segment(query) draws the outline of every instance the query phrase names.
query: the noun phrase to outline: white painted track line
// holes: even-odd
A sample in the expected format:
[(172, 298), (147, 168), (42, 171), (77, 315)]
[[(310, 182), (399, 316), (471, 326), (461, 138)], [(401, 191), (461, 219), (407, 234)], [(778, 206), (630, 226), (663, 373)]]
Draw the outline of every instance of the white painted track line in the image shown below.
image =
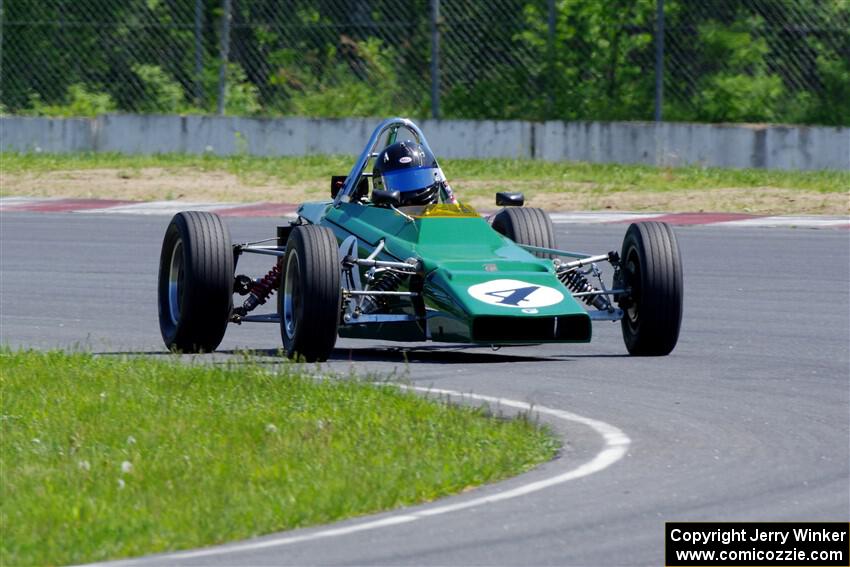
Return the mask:
[(0, 206), (7, 205), (22, 204), (37, 203), (35, 202), (47, 201), (47, 199), (42, 199), (26, 197), (17, 197), (12, 196), (8, 197), (0, 197)]
[(796, 226), (805, 227), (822, 227), (845, 226), (850, 225), (850, 216), (841, 217), (839, 216), (825, 217), (802, 216), (769, 216), (765, 217), (724, 222), (724, 226), (753, 227), (792, 227)]
[(228, 203), (191, 202), (185, 201), (154, 201), (135, 204), (114, 206), (97, 209), (89, 209), (80, 212), (103, 214), (129, 214), (152, 215), (173, 215), (182, 211), (207, 211), (239, 206), (239, 204)]
[(565, 472), (510, 489), (456, 503), (427, 507), (421, 511), (403, 512), (379, 519), (367, 520), (346, 526), (325, 529), (295, 536), (284, 535), (267, 537), (254, 541), (248, 541), (209, 548), (103, 563), (97, 565), (131, 565), (153, 561), (165, 564), (181, 560), (223, 555), (289, 545), (297, 543), (341, 536), (403, 524), (431, 517), (520, 497), (599, 472), (611, 466), (625, 456), (631, 441), (623, 431), (613, 425), (566, 411), (504, 398), (446, 390), (402, 385), (401, 388), (434, 395), (440, 395), (460, 399), (471, 399), (536, 413), (564, 421), (589, 427), (602, 437), (604, 446), (591, 460)]
[(597, 223), (620, 222), (636, 222), (642, 220), (650, 219), (662, 216), (665, 213), (637, 213), (621, 212), (599, 213), (590, 212), (560, 213), (553, 212), (549, 215), (553, 223), (586, 224)]

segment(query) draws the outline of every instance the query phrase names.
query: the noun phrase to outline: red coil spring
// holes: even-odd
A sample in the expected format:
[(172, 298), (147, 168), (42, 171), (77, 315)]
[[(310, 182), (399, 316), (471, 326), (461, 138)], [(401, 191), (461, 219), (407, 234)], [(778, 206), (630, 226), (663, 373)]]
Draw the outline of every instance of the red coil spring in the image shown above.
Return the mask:
[(270, 295), (279, 287), (281, 278), (281, 269), (277, 264), (263, 277), (253, 282), (251, 287), (250, 292), (254, 297), (257, 304), (264, 304)]

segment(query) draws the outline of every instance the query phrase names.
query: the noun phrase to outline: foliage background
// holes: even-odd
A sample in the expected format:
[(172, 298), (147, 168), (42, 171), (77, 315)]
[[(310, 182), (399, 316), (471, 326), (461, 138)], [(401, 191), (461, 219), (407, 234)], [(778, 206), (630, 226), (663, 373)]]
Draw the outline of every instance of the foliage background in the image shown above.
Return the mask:
[[(443, 1), (436, 24), (440, 41), (438, 64), (440, 115), (446, 118), (601, 120), (652, 120), (655, 88), (656, 0), (475, 0)], [(90, 115), (104, 112), (209, 113), (217, 111), (224, 38), (225, 0), (8, 0), (3, 4), (0, 61), (0, 111), (44, 115)], [(249, 115), (370, 116), (431, 114), (432, 0), (231, 0), (224, 113)], [(688, 121), (775, 122), (850, 125), (850, 0), (665, 0), (664, 119)]]

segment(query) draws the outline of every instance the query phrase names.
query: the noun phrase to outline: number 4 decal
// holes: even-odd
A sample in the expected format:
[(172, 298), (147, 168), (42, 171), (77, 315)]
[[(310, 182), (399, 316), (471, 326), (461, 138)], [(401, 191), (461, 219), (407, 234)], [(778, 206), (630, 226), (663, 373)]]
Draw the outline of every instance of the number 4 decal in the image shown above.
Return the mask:
[(543, 307), (556, 304), (563, 300), (564, 295), (556, 289), (547, 286), (537, 285), (523, 281), (507, 279), (498, 279), (470, 286), (467, 292), (477, 300), (490, 304), (510, 308), (521, 308), (525, 309)]
[(528, 301), (528, 296), (538, 289), (540, 289), (540, 286), (530, 286), (519, 288), (488, 292), (484, 294), (502, 299), (497, 303), (503, 305), (519, 306), (520, 303), (524, 301)]

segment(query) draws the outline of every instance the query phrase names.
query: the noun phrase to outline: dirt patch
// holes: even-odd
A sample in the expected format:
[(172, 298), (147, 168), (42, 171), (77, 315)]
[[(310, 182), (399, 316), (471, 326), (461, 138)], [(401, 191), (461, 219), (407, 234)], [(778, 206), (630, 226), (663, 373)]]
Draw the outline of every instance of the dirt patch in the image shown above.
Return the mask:
[(667, 190), (637, 189), (629, 190), (618, 187), (589, 182), (551, 182), (536, 180), (513, 181), (509, 180), (475, 181), (460, 181), (454, 185), (464, 195), (463, 187), (467, 189), (466, 200), (478, 208), (494, 208), (494, 191), (523, 191), (529, 205), (551, 210), (602, 210), (625, 211), (700, 212), (733, 212), (774, 215), (850, 215), (850, 193), (824, 192), (794, 188), (758, 187), (726, 187), (703, 189), (675, 189)]
[(125, 200), (169, 200), (243, 202), (268, 201), (294, 203), (308, 199), (316, 199), (323, 188), (318, 180), (286, 186), (272, 179), (246, 179), (226, 171), (209, 171), (185, 168), (173, 170), (162, 168), (143, 168), (130, 170), (114, 169), (95, 169), (56, 171), (41, 173), (4, 174), (2, 180), (2, 193), (8, 195), (23, 195), (37, 197), (97, 198)]
[(687, 212), (734, 212), (760, 214), (850, 215), (850, 198), (848, 194), (819, 192), (765, 187), (755, 188), (721, 188), (698, 190), (611, 192), (603, 193), (579, 190), (560, 193), (536, 193), (529, 200), (529, 204), (552, 210), (601, 210)]
[[(495, 209), (494, 192), (507, 190), (524, 191), (528, 204), (552, 210), (600, 210), (690, 212), (741, 212), (757, 214), (808, 214), (841, 215), (850, 214), (850, 193), (823, 193), (809, 190), (766, 187), (736, 187), (690, 190), (625, 190), (595, 183), (559, 182), (555, 188), (549, 180), (486, 180), (458, 179), (453, 184), (461, 199), (483, 210)], [(141, 168), (137, 169), (93, 169), (54, 171), (41, 173), (4, 173), (0, 182), (0, 192), (5, 195), (115, 199), (124, 200), (164, 200), (297, 203), (329, 197), (328, 180), (315, 178), (289, 185), (270, 177), (247, 178), (229, 172), (194, 168)]]

